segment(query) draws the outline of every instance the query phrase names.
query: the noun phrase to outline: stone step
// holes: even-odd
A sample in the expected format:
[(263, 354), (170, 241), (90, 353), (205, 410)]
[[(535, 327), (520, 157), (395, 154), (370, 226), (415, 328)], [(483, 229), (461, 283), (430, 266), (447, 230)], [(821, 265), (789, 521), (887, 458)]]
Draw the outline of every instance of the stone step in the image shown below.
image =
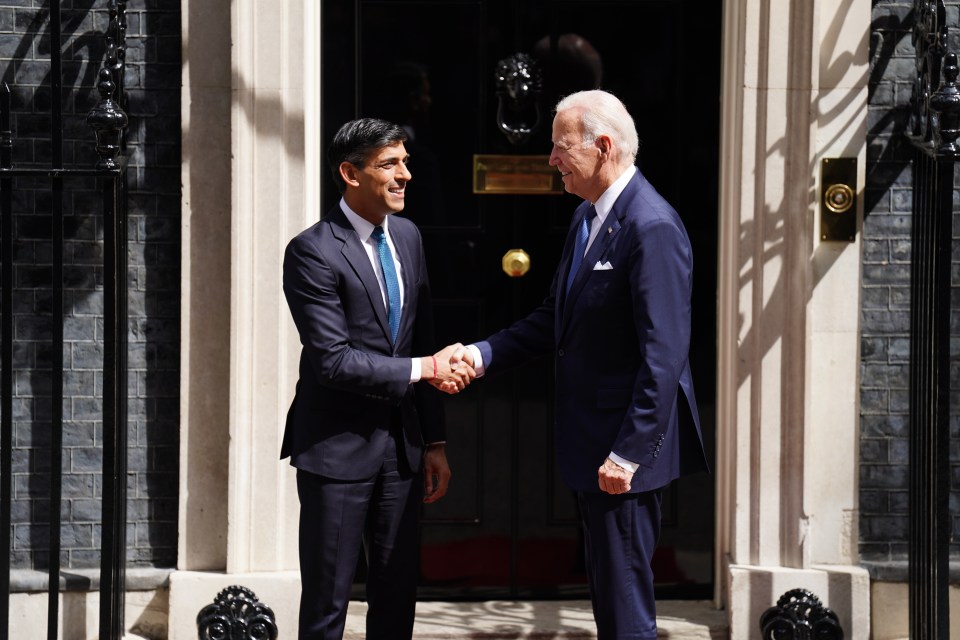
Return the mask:
[[(589, 601), (488, 601), (484, 602), (418, 602), (413, 636), (414, 640), (434, 640), (464, 638), (488, 640), (511, 639), (569, 639), (584, 640), (596, 638), (596, 629)], [(658, 637), (674, 640), (728, 640), (729, 636), (726, 613), (717, 610), (710, 601), (659, 601), (658, 606)], [(361, 640), (365, 637), (364, 622), (367, 607), (365, 602), (352, 601), (349, 606), (345, 640)]]

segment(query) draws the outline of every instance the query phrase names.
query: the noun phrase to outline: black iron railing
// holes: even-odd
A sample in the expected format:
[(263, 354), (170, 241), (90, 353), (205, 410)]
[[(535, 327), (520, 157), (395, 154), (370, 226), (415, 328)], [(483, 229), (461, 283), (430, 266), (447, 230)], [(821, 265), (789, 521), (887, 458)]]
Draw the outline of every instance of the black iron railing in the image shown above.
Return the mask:
[(10, 88), (4, 84), (0, 90), (0, 252), (2, 320), (0, 324), (0, 640), (9, 637), (10, 602), (13, 399), (13, 346), (14, 232), (12, 198), (17, 178), (33, 178), (37, 182), (48, 181), (51, 197), (51, 255), (52, 278), (50, 494), (47, 638), (54, 640), (58, 637), (59, 597), (61, 570), (61, 516), (64, 373), (63, 297), (64, 231), (64, 180), (74, 178), (99, 179), (102, 197), (104, 297), (103, 428), (103, 502), (99, 637), (105, 640), (123, 637), (124, 574), (126, 537), (127, 317), (127, 195), (125, 162), (118, 158), (128, 117), (123, 112), (125, 40), (125, 0), (108, 0), (109, 21), (105, 62), (98, 76), (99, 101), (86, 117), (96, 137), (97, 158), (90, 158), (91, 167), (65, 167), (63, 160), (63, 115), (61, 1), (48, 2), (49, 13), (51, 114), (50, 121), (51, 162), (49, 168), (16, 167), (12, 152)]
[(947, 638), (949, 634), (949, 612), (948, 591), (951, 523), (949, 509), (950, 471), (949, 463), (950, 319), (953, 199), (955, 169), (960, 153), (957, 142), (960, 113), (960, 93), (957, 88), (957, 57), (946, 53), (947, 31), (944, 1), (915, 0), (913, 40), (916, 52), (917, 71), (913, 100), (910, 139), (914, 146), (911, 279), (910, 353), (909, 608), (910, 637), (916, 640)]

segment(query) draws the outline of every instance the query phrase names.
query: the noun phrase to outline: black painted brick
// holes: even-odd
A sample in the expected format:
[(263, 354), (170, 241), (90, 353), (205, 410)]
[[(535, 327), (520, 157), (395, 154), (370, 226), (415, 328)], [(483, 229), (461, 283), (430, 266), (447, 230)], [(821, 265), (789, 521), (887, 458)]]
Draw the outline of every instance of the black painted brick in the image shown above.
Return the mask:
[(890, 291), (889, 287), (864, 287), (861, 293), (861, 304), (864, 309), (884, 309), (890, 307)]
[(891, 261), (908, 263), (910, 261), (912, 252), (910, 242), (902, 239), (895, 239), (890, 241), (891, 257)]
[[(909, 352), (910, 239), (913, 198), (911, 160), (914, 152), (904, 136), (915, 65), (911, 37), (913, 2), (876, 0), (872, 4), (866, 181), (861, 307), (861, 394), (860, 499), (860, 554), (862, 560), (891, 561), (906, 559), (909, 408), (907, 400)], [(960, 356), (960, 312), (951, 316), (951, 356)], [(960, 458), (960, 420), (952, 420), (951, 459)], [(960, 245), (955, 243), (952, 259), (954, 285), (960, 285)], [(957, 0), (948, 3), (948, 21), (956, 38), (955, 20), (960, 19)], [(950, 367), (954, 388), (960, 388), (960, 365)], [(960, 471), (953, 469), (953, 485), (960, 489)], [(960, 236), (960, 219), (953, 218), (954, 236)], [(960, 505), (960, 492), (951, 494), (951, 505)], [(960, 543), (951, 544), (951, 556), (960, 555)], [(953, 406), (960, 409), (960, 394), (953, 394)], [(960, 202), (960, 190), (955, 189), (954, 202)], [(960, 533), (960, 521), (956, 521), (953, 530)], [(960, 303), (957, 290), (951, 296)]]
[[(129, 240), (131, 317), (129, 338), (130, 498), (127, 556), (131, 565), (175, 567), (178, 476), (179, 374), (180, 64), (180, 3), (142, 0), (128, 4), (127, 64), (124, 72), (130, 121), (127, 139), (131, 162)], [(102, 449), (103, 259), (99, 188), (90, 179), (65, 182), (64, 321), (65, 412), (63, 497), (65, 569), (99, 567)], [(45, 180), (17, 179), (13, 195), (16, 233), (15, 372), (20, 395), (14, 398), (14, 535), (17, 545), (11, 556), (15, 568), (43, 567), (46, 560), (45, 520), (48, 512), (50, 403), (50, 262), (50, 197)], [(24, 165), (51, 159), (49, 114), (49, 38), (45, 36), (46, 14), (35, 0), (12, 0), (0, 7), (0, 76), (12, 86), (15, 164)], [(92, 132), (84, 121), (87, 111), (100, 99), (93, 85), (105, 45), (98, 32), (108, 24), (103, 3), (65, 4), (64, 23), (64, 162), (89, 167), (96, 161)]]
[(888, 349), (887, 347), (888, 341), (884, 338), (875, 338), (861, 337), (861, 360), (864, 362), (877, 360), (886, 362)]

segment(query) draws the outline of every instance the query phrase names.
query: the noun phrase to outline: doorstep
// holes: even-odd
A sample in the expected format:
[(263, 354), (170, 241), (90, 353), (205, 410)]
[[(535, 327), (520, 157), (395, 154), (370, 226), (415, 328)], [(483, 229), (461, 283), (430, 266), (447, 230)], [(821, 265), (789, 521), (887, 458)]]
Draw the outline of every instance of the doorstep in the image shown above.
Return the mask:
[[(413, 638), (417, 640), (433, 640), (463, 638), (488, 640), (507, 639), (571, 639), (584, 640), (596, 638), (596, 630), (589, 601), (488, 601), (484, 602), (418, 602)], [(674, 640), (727, 640), (729, 636), (726, 613), (715, 609), (711, 601), (658, 601), (658, 637)], [(350, 601), (344, 640), (360, 640), (365, 637), (364, 618), (367, 606), (365, 602)]]

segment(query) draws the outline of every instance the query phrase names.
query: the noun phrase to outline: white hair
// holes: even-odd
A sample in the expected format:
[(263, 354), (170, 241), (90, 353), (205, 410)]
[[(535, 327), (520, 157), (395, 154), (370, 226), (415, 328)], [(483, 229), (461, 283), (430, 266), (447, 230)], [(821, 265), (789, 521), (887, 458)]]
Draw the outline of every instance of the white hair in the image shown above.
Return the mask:
[(559, 101), (555, 109), (556, 114), (573, 109), (579, 110), (586, 143), (602, 135), (609, 136), (621, 155), (617, 159), (618, 164), (623, 164), (625, 159), (629, 159), (630, 164), (634, 164), (639, 145), (639, 140), (634, 120), (622, 102), (611, 93), (601, 90), (587, 90), (568, 95)]

